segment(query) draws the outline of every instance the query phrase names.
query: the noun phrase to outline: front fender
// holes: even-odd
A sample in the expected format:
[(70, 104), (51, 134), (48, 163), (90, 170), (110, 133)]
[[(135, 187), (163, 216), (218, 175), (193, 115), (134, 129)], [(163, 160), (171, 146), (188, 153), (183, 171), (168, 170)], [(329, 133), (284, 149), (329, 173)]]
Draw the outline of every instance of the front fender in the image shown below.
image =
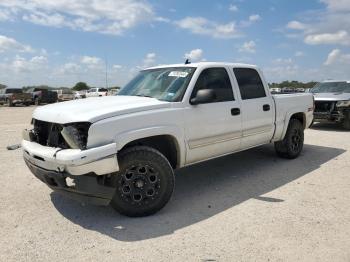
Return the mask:
[(117, 146), (117, 151), (119, 151), (127, 144), (136, 140), (155, 136), (166, 135), (172, 136), (176, 142), (178, 152), (178, 156), (180, 160), (180, 166), (183, 166), (185, 162), (185, 149), (186, 151), (184, 140), (185, 142), (184, 132), (182, 129), (176, 126), (155, 126), (151, 127), (148, 127), (140, 129), (123, 132), (116, 134), (114, 140)]

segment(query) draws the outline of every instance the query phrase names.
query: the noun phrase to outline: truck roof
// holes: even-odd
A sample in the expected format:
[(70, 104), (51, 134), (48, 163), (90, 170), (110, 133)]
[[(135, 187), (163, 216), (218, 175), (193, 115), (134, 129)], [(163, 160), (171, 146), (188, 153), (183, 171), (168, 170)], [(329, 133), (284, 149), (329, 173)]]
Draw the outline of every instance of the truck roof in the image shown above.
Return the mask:
[(144, 69), (142, 70), (153, 69), (161, 68), (174, 67), (194, 67), (198, 68), (208, 66), (213, 66), (211, 67), (220, 66), (224, 66), (239, 67), (256, 69), (259, 68), (255, 65), (253, 65), (241, 63), (237, 63), (219, 62), (197, 62), (199, 63), (181, 64), (176, 64), (164, 65), (160, 65)]

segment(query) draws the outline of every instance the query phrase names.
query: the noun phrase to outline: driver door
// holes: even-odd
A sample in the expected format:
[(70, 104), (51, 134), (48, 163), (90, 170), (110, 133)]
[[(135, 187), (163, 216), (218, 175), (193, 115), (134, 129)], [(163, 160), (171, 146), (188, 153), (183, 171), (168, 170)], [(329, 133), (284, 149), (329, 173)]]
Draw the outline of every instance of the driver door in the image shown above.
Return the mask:
[(241, 123), (240, 102), (235, 99), (236, 96), (232, 87), (232, 81), (226, 68), (222, 67), (216, 68), (208, 68), (203, 70), (199, 76), (192, 92), (191, 98), (194, 98), (198, 90), (203, 89), (213, 89), (216, 95), (216, 99), (208, 103), (195, 105), (189, 105), (185, 112), (185, 128), (187, 147), (186, 163), (188, 164), (200, 161), (239, 150), (241, 141), (242, 131)]

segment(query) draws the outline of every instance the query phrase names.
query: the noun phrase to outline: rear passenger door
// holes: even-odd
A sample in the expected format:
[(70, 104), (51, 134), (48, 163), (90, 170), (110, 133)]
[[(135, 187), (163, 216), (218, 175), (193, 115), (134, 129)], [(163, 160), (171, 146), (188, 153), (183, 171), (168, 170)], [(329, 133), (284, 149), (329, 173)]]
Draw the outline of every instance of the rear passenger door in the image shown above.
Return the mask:
[(216, 100), (209, 103), (194, 105), (189, 105), (184, 115), (185, 125), (185, 130), (188, 149), (186, 159), (187, 164), (192, 163), (232, 152), (240, 149), (241, 133), (241, 125), (240, 104), (233, 92), (230, 76), (226, 68), (222, 67), (206, 68), (200, 74), (192, 91), (191, 98), (195, 97), (198, 91), (202, 89), (210, 89), (214, 91), (216, 95)]
[(271, 96), (267, 96), (267, 86), (264, 85), (258, 71), (252, 68), (233, 68), (233, 70), (238, 86), (242, 102), (241, 101), (242, 123), (242, 140), (241, 145), (243, 149), (255, 146), (261, 144), (269, 143), (273, 135), (274, 129), (274, 103)]

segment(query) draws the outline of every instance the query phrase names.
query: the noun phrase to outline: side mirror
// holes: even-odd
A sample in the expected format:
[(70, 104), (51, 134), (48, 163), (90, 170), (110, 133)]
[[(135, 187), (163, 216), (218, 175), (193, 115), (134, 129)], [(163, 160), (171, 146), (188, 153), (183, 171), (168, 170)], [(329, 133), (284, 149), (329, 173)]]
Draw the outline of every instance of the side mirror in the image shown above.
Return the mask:
[(193, 106), (194, 105), (209, 103), (215, 101), (216, 97), (215, 91), (212, 89), (200, 89), (202, 90), (198, 90), (196, 96), (190, 100), (190, 102)]

